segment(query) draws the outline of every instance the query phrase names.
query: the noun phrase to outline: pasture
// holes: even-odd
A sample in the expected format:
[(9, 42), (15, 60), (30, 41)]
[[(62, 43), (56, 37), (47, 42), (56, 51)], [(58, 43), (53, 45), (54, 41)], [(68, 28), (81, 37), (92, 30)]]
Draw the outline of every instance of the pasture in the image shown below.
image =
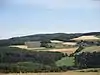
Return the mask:
[(100, 46), (89, 46), (91, 47), (86, 47), (80, 52), (78, 53), (87, 52), (100, 52)]
[(74, 57), (66, 57), (62, 58), (62, 59), (57, 61), (56, 64), (58, 66), (74, 66)]

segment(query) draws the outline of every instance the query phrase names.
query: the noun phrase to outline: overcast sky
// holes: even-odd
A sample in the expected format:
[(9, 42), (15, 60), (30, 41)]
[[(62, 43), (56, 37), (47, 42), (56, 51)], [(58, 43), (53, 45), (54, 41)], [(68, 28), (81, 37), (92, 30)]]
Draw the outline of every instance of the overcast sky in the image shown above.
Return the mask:
[(25, 35), (35, 34), (42, 33), (58, 33), (56, 32), (65, 33), (72, 33), (79, 32), (77, 33), (84, 32), (89, 32), (100, 31), (100, 1), (98, 0), (0, 0), (0, 38), (6, 38), (18, 36)]

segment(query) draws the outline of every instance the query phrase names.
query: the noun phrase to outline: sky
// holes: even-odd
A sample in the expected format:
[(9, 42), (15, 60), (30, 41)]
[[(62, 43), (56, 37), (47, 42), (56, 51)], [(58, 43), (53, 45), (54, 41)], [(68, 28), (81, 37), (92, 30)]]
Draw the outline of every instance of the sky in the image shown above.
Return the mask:
[(74, 33), (89, 32), (93, 32), (100, 31), (100, 1), (98, 0), (0, 0), (0, 39), (8, 38), (13, 37), (21, 36), (26, 35), (38, 34), (45, 33)]

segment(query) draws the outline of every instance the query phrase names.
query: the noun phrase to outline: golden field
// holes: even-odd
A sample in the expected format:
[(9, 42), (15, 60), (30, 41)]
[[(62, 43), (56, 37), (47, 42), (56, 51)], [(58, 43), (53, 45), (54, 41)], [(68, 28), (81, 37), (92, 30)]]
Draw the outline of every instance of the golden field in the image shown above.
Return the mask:
[(91, 36), (93, 35), (89, 36), (83, 36), (76, 38), (70, 39), (73, 40), (79, 41), (82, 40), (100, 40), (100, 38), (99, 38), (95, 36)]

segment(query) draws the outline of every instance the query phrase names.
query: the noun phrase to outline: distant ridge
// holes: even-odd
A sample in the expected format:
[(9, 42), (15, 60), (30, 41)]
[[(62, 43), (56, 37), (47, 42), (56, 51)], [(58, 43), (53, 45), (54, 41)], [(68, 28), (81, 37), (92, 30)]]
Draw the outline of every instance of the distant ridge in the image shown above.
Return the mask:
[(25, 36), (15, 37), (13, 37), (9, 39), (4, 39), (6, 40), (2, 39), (0, 41), (0, 46), (4, 45), (2, 46), (7, 45), (22, 45), (27, 41), (39, 41), (52, 40), (56, 40), (68, 42), (75, 42), (75, 40), (71, 40), (69, 39), (77, 38), (83, 36), (90, 36), (91, 35), (96, 36), (100, 35), (100, 32), (91, 32), (87, 33), (60, 33), (46, 34), (38, 34)]
[(83, 34), (84, 36), (89, 35), (96, 35), (96, 36), (100, 35), (100, 32), (88, 32), (90, 33), (85, 33)]

